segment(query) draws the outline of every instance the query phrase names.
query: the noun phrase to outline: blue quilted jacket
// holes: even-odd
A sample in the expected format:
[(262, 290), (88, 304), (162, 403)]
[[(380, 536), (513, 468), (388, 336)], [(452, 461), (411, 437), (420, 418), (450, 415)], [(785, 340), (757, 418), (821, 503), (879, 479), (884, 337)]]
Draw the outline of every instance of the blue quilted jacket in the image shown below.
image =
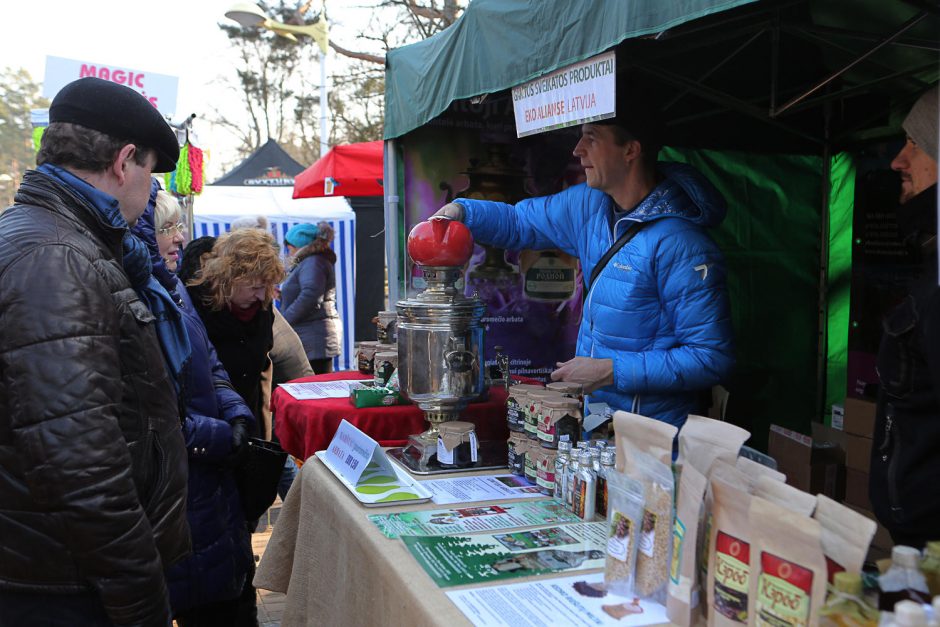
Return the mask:
[(630, 213), (620, 212), (611, 196), (582, 184), (551, 196), (527, 199), (514, 205), (466, 199), (457, 200), (466, 210), (465, 222), (477, 240), (513, 250), (558, 248), (580, 259), (584, 276), (590, 277), (596, 264), (634, 220), (645, 223), (632, 240), (613, 256), (587, 294), (576, 350), (576, 355), (613, 360), (614, 383), (593, 393), (591, 400), (681, 426), (689, 413), (699, 411), (699, 393), (724, 380), (733, 366), (732, 328), (724, 262), (720, 250), (704, 229), (720, 224), (727, 209), (721, 194), (695, 169), (683, 164), (659, 163), (657, 170), (664, 180)]

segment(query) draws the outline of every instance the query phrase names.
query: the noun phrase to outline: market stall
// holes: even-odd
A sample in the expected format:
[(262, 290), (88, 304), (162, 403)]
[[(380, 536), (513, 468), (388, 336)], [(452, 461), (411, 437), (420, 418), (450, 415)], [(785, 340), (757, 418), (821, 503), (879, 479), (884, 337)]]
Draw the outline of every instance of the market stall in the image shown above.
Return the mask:
[(284, 236), (291, 227), (299, 223), (325, 221), (330, 223), (336, 233), (333, 246), (337, 256), (336, 270), (337, 308), (343, 324), (343, 342), (340, 355), (334, 359), (334, 369), (349, 369), (354, 361), (355, 287), (356, 221), (354, 213), (344, 197), (292, 199), (294, 176), (304, 168), (291, 158), (272, 140), (212, 185), (205, 186), (193, 206), (194, 220), (192, 237), (217, 236), (229, 230), (233, 221), (239, 218), (252, 218), (262, 214), (268, 219), (271, 230), (281, 249), (284, 250)]

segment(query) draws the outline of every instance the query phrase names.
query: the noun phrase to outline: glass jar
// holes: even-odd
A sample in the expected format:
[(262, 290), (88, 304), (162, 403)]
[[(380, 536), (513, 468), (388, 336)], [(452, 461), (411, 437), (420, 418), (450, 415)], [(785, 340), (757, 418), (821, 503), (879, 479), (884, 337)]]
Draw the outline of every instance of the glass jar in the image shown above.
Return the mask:
[(465, 467), (470, 466), (478, 461), (478, 444), (474, 426), (471, 422), (458, 421), (442, 422), (439, 427), (439, 434), (437, 452), (438, 463), (447, 466)]
[(542, 401), (547, 399), (562, 398), (558, 393), (545, 389), (529, 391), (528, 398), (528, 404), (525, 419), (525, 432), (528, 437), (533, 440), (538, 440), (538, 435)]
[(572, 447), (570, 442), (563, 441), (559, 443), (555, 464), (555, 488), (553, 494), (555, 498), (563, 502), (565, 501), (566, 478), (566, 473)]
[(379, 311), (376, 319), (377, 333), (376, 333), (378, 342), (382, 343), (391, 344), (397, 341), (397, 311)]
[(553, 495), (556, 481), (555, 474), (555, 464), (557, 456), (557, 452), (538, 447), (536, 455), (537, 465), (537, 485), (541, 493), (549, 496)]
[(374, 374), (373, 379), (375, 387), (385, 387), (398, 366), (398, 352), (387, 351), (385, 352), (376, 352), (374, 355)]
[(509, 387), (508, 392), (506, 409), (507, 424), (510, 431), (524, 433), (525, 431), (525, 417), (528, 405), (528, 391), (544, 389), (540, 386), (531, 384), (517, 384)]
[(525, 476), (525, 463), (526, 453), (529, 446), (528, 440), (523, 433), (511, 433), (508, 440), (508, 466), (511, 473), (520, 476)]
[(559, 393), (566, 397), (578, 399), (583, 407), (583, 388), (582, 384), (571, 382), (558, 381), (547, 384), (545, 388)]
[(596, 476), (591, 465), (591, 451), (582, 451), (580, 455), (577, 472), (572, 477), (572, 510), (575, 515), (587, 522), (593, 521), (595, 517), (596, 481)]
[(598, 467), (596, 471), (597, 478), (596, 487), (595, 511), (599, 519), (606, 519), (607, 515), (608, 494), (607, 481), (609, 473), (615, 472), (615, 449), (604, 448), (601, 452)]
[(561, 441), (566, 441), (573, 444), (579, 441), (583, 420), (580, 403), (577, 399), (561, 396), (542, 398), (538, 426), (538, 438), (541, 446), (551, 449), (556, 449)]
[(537, 454), (542, 450), (538, 446), (533, 444), (530, 440), (526, 439), (525, 477), (532, 485), (537, 485), (538, 471)]
[(359, 372), (363, 374), (374, 374), (374, 358), (379, 342), (366, 341), (359, 344), (357, 363)]

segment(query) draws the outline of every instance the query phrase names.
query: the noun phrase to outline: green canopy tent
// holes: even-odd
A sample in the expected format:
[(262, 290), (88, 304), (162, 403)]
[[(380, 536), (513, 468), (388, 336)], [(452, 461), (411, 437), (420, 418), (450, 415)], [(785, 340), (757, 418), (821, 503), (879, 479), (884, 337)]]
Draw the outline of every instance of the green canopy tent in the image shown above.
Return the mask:
[[(508, 89), (616, 46), (619, 72), (642, 73), (649, 81), (651, 96), (662, 102), (667, 129), (664, 159), (689, 161), (704, 171), (729, 199), (729, 216), (715, 236), (728, 258), (738, 349), (736, 384), (732, 389), (732, 419), (751, 428), (760, 447), (770, 422), (805, 431), (830, 403), (844, 398), (856, 156), (899, 137), (901, 119), (919, 93), (938, 79), (940, 4), (935, 0), (683, 0), (473, 0), (456, 24), (433, 38), (389, 52), (386, 79), (386, 230), (390, 291), (393, 302), (405, 287), (404, 235), (409, 227), (400, 169), (411, 144), (457, 108), (467, 118), (484, 118), (510, 101)], [(566, 160), (573, 142), (559, 144), (557, 159)], [(448, 135), (442, 134), (436, 150), (448, 153)]]

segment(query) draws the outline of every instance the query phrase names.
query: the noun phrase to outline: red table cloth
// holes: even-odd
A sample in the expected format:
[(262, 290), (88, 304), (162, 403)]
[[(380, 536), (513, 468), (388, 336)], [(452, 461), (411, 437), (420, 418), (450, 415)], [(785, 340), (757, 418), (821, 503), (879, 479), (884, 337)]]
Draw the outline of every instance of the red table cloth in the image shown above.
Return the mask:
[[(404, 446), (409, 435), (427, 430), (423, 412), (414, 404), (384, 407), (356, 408), (345, 398), (297, 400), (281, 388), (276, 388), (272, 396), (272, 407), (276, 433), (283, 448), (295, 457), (305, 460), (319, 450), (325, 450), (332, 439), (342, 419), (345, 419), (384, 446)], [(506, 418), (506, 390), (502, 387), (492, 387), (487, 401), (468, 405), (461, 418), (475, 425), (479, 440), (506, 440), (509, 434)], [(365, 379), (372, 379), (371, 375), (363, 375), (357, 371), (345, 371), (297, 379), (296, 382)]]

